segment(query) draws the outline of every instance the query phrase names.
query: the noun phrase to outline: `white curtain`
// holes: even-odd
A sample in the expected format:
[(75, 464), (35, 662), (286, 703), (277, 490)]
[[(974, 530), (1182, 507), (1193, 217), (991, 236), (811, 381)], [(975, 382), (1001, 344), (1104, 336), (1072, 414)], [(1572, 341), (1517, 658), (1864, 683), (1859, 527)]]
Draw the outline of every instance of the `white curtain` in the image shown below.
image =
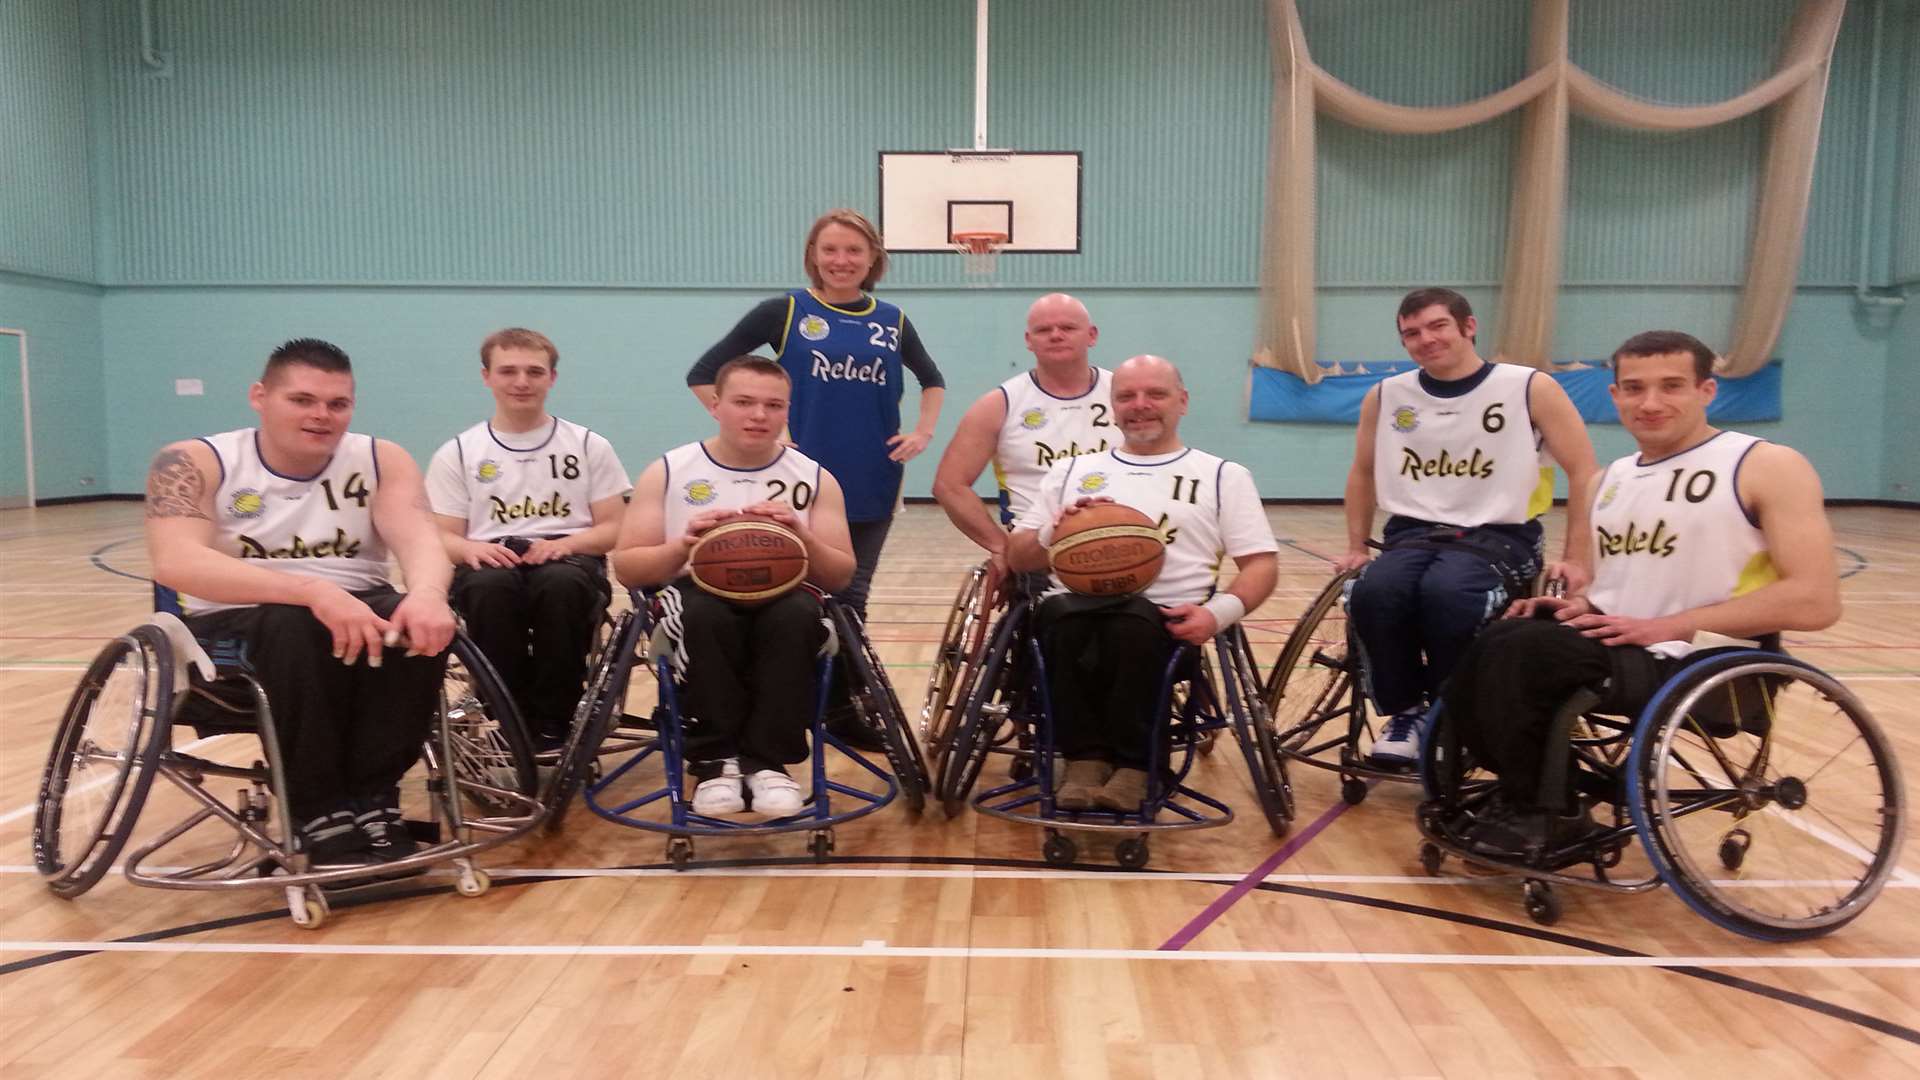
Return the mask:
[(1719, 364), (1727, 375), (1749, 374), (1767, 363), (1794, 293), (1830, 63), (1846, 0), (1800, 0), (1776, 72), (1738, 97), (1705, 106), (1669, 106), (1637, 99), (1574, 67), (1568, 55), (1568, 0), (1534, 0), (1526, 77), (1507, 88), (1472, 102), (1443, 107), (1409, 107), (1375, 99), (1338, 80), (1312, 61), (1294, 0), (1269, 0), (1271, 46), (1275, 73), (1262, 262), (1262, 303), (1254, 361), (1317, 382), (1323, 371), (1314, 361), (1315, 110), (1355, 126), (1395, 134), (1434, 134), (1473, 125), (1522, 109), (1496, 353), (1500, 359), (1545, 368), (1549, 363), (1561, 269), (1571, 114), (1637, 130), (1671, 132), (1722, 124), (1772, 106), (1766, 165), (1759, 193), (1742, 302)]

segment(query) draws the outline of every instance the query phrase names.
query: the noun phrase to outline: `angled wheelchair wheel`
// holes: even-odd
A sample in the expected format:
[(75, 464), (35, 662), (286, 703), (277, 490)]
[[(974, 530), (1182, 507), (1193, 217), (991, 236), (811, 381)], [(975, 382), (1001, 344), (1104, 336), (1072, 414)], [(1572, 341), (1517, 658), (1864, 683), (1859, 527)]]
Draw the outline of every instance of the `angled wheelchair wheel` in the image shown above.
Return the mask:
[(1777, 653), (1742, 651), (1703, 659), (1673, 678), (1643, 711), (1636, 726), (1628, 769), (1629, 811), (1659, 876), (1695, 911), (1724, 928), (1766, 941), (1800, 940), (1826, 934), (1860, 916), (1893, 873), (1907, 822), (1904, 792), (1893, 748), (1861, 702), (1839, 682), (1810, 665)]
[(449, 651), (442, 692), (442, 715), (450, 758), (450, 768), (457, 778), (459, 791), (483, 816), (518, 814), (522, 805), (495, 792), (506, 791), (529, 797), (536, 795), (538, 784), (531, 743), (509, 693), (489, 661), (464, 632), (456, 635)]
[(979, 643), (980, 606), (985, 588), (987, 565), (981, 564), (970, 569), (954, 599), (929, 671), (925, 696), (919, 719), (919, 735), (931, 758), (940, 760), (951, 742), (958, 697), (972, 654)]
[(601, 652), (599, 661), (590, 671), (587, 686), (576, 709), (569, 733), (542, 798), (547, 809), (546, 826), (550, 833), (559, 829), (583, 785), (588, 782), (597, 764), (600, 746), (623, 710), (627, 686), (639, 655), (639, 640), (648, 622), (637, 610), (629, 610), (618, 616), (611, 646)]
[(32, 838), (36, 867), (54, 894), (69, 898), (83, 894), (104, 876), (129, 839), (169, 740), (174, 699), (174, 661), (168, 641), (156, 627), (142, 626), (108, 644), (92, 661), (65, 709), (39, 788)]
[(1016, 605), (1008, 610), (994, 627), (987, 649), (960, 707), (954, 737), (939, 779), (938, 793), (949, 816), (957, 815), (966, 802), (991, 752), (1006, 736), (1008, 728), (1020, 726), (1026, 698), (1025, 628), (1029, 612), (1025, 605)]
[(841, 656), (848, 666), (850, 697), (863, 722), (882, 733), (886, 756), (908, 811), (917, 814), (923, 811), (931, 785), (925, 762), (885, 671), (856, 613), (837, 603), (833, 608), (841, 643)]
[(1268, 676), (1264, 692), (1265, 707), (1272, 721), (1280, 748), (1291, 753), (1302, 753), (1317, 737), (1322, 727), (1339, 713), (1354, 684), (1356, 658), (1350, 656), (1346, 613), (1342, 604), (1345, 587), (1354, 575), (1350, 572), (1334, 576), (1301, 615)]
[(1294, 798), (1283, 755), (1280, 751), (1273, 723), (1267, 713), (1252, 648), (1244, 632), (1237, 627), (1216, 639), (1219, 675), (1234, 734), (1242, 750), (1261, 809), (1275, 837), (1285, 836), (1295, 816)]

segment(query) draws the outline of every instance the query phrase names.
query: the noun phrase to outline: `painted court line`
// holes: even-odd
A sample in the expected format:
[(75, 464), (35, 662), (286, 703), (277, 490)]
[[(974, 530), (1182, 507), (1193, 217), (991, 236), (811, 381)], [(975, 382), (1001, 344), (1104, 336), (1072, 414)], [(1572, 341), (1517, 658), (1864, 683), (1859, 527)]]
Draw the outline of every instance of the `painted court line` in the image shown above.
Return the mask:
[[(0, 826), (35, 813), (37, 803), (31, 803), (0, 816)], [(175, 748), (181, 752), (191, 751), (228, 737), (223, 734), (205, 737)], [(92, 790), (113, 782), (116, 776), (109, 775), (72, 789), (71, 795)]]
[(722, 956), (950, 959), (1091, 960), (1376, 965), (1657, 968), (1676, 967), (1798, 969), (1920, 969), (1920, 957), (1619, 956), (1587, 954), (1483, 954), (1131, 949), (1076, 949), (1033, 947), (938, 947), (890, 946), (870, 939), (859, 945), (731, 945), (451, 944), (247, 943), (164, 941), (0, 940), (0, 953), (35, 952), (122, 952), (176, 954), (314, 955), (393, 957), (434, 956), (560, 956), (565, 957)]
[(1197, 935), (1223, 915), (1227, 910), (1255, 888), (1283, 863), (1308, 844), (1323, 830), (1353, 805), (1344, 801), (1333, 805), (1304, 830), (1292, 838), (1252, 871), (1212, 902), (1199, 914), (1159, 947), (1163, 950), (1176, 951), (1184, 949)]

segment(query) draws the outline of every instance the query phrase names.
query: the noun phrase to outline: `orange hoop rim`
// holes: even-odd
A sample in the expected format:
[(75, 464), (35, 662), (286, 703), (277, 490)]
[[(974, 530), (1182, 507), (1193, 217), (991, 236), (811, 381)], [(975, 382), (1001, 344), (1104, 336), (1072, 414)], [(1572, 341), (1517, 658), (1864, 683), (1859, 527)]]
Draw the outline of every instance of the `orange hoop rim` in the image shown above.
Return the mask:
[(958, 248), (972, 254), (982, 255), (991, 253), (1009, 240), (1008, 234), (995, 231), (966, 231), (952, 233), (952, 242)]

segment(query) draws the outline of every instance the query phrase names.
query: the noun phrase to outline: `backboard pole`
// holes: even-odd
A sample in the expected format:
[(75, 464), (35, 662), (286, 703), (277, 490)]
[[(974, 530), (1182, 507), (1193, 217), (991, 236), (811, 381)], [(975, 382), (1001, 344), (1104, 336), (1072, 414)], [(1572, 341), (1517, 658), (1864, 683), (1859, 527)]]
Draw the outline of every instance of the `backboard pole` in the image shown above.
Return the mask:
[(37, 505), (31, 404), (30, 399), (30, 377), (28, 363), (28, 335), (23, 329), (0, 328), (0, 335), (11, 336), (17, 340), (19, 355), (19, 369), (26, 476), (26, 506), (31, 509)]
[(976, 0), (974, 106), (974, 127), (973, 144), (975, 151), (988, 149), (987, 120), (988, 70), (988, 24), (990, 0)]

